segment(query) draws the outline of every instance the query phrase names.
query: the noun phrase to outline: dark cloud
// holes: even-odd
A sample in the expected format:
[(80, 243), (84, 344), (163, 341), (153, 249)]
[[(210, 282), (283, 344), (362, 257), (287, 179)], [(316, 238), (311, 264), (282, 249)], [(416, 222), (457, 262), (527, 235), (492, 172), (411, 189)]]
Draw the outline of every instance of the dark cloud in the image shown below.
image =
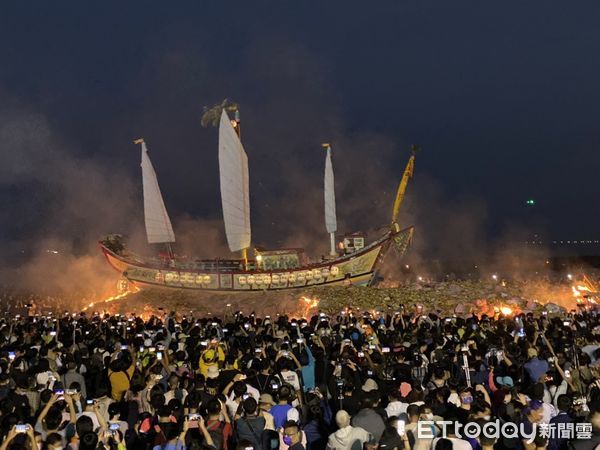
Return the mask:
[[(495, 261), (507, 252), (507, 242), (519, 242), (533, 231), (557, 237), (596, 238), (595, 185), (598, 140), (593, 118), (599, 116), (596, 84), (598, 39), (593, 2), (566, 9), (557, 2), (546, 3), (543, 11), (534, 5), (480, 5), (463, 8), (432, 1), (418, 4), (333, 2), (320, 5), (252, 3), (203, 5), (193, 3), (177, 8), (110, 4), (105, 8), (88, 9), (12, 6), (0, 20), (0, 49), (7, 58), (0, 68), (0, 157), (1, 243), (6, 254), (38, 255), (51, 244), (75, 255), (96, 257), (95, 240), (104, 233), (118, 231), (128, 234), (137, 250), (148, 251), (143, 241), (138, 148), (130, 141), (145, 136), (181, 246), (204, 256), (227, 255), (221, 219), (215, 129), (199, 127), (202, 108), (230, 97), (242, 105), (243, 139), (250, 158), (253, 236), (256, 245), (302, 245), (315, 254), (327, 252), (328, 241), (323, 224), (323, 141), (333, 143), (340, 231), (370, 229), (373, 237), (389, 220), (394, 194), (412, 143), (423, 145), (401, 220), (418, 226), (412, 257), (424, 267), (459, 255), (465, 264), (481, 260)], [(521, 249), (517, 244), (501, 261), (515, 260)], [(522, 202), (532, 196), (539, 202), (535, 209), (525, 209)]]

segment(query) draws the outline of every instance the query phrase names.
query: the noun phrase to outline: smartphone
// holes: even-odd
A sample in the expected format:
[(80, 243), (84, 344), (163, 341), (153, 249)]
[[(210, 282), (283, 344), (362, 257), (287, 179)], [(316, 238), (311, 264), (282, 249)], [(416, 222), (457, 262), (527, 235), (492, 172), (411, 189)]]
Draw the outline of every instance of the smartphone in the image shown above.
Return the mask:
[(56, 336), (57, 332), (56, 334), (56, 331), (50, 331), (49, 335), (52, 336)]
[(255, 348), (255, 353), (262, 353), (262, 349), (260, 348)]
[(153, 353), (157, 350), (156, 349), (155, 347), (149, 347), (149, 351)]
[(86, 405), (93, 405), (95, 401), (92, 399), (87, 399), (86, 401)]
[(570, 326), (570, 321), (563, 321), (563, 325), (566, 327)]
[(77, 394), (77, 390), (75, 389), (66, 389), (65, 392), (66, 394), (71, 395), (75, 395)]
[(398, 420), (396, 426), (397, 431), (400, 436), (403, 436), (405, 433), (405, 422), (402, 420)]
[(371, 344), (367, 347), (371, 350), (373, 350), (377, 347), (376, 346)]
[(251, 324), (245, 323), (244, 326), (245, 329), (249, 329), (250, 325)]
[(120, 429), (120, 425), (117, 423), (112, 423), (109, 425), (109, 429), (113, 431), (116, 431)]
[(295, 341), (299, 344), (300, 344), (304, 342), (304, 339), (300, 338), (299, 338)]
[(390, 352), (390, 348), (388, 347), (382, 347), (381, 351), (383, 352), (381, 353), (388, 353)]
[(163, 357), (162, 352), (157, 352), (156, 356), (159, 361), (163, 359)]
[(365, 356), (364, 352), (360, 351), (362, 352), (358, 352), (358, 357), (363, 358)]
[(15, 431), (18, 433), (27, 433), (29, 430), (29, 425), (27, 424), (17, 424), (15, 427)]
[(8, 354), (9, 360), (12, 360), (10, 361), (14, 360), (16, 355), (15, 356), (15, 352), (9, 352)]
[(272, 389), (275, 390), (279, 389), (280, 385), (279, 387), (279, 384), (275, 383), (273, 384), (272, 385)]
[(122, 351), (127, 350), (128, 348), (128, 346), (124, 344), (122, 345), (120, 346), (122, 347), (120, 347)]
[(187, 420), (190, 421), (195, 421), (199, 420), (200, 416), (199, 414), (188, 414), (187, 416)]
[(571, 374), (570, 375), (570, 370), (566, 369), (565, 371), (564, 369), (564, 374), (565, 378), (570, 378)]
[(244, 400), (248, 399), (250, 396), (250, 394), (243, 394), (242, 397)]
[(59, 396), (60, 396), (64, 395), (65, 391), (62, 389), (58, 389), (54, 390), (54, 393)]

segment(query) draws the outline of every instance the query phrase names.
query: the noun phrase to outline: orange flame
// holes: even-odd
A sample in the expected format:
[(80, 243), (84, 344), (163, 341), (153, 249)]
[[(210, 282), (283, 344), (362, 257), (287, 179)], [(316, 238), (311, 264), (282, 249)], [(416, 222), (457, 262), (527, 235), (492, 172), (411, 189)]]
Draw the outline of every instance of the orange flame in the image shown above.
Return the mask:
[(117, 295), (111, 296), (99, 301), (89, 303), (87, 306), (82, 309), (82, 311), (86, 311), (91, 308), (92, 308), (101, 304), (105, 304), (120, 300), (124, 298), (133, 293), (139, 292), (141, 289), (131, 283), (128, 287), (127, 291)]
[(302, 296), (299, 301), (304, 303), (304, 305), (303, 306), (301, 302), (300, 308), (301, 312), (300, 316), (304, 317), (308, 317), (310, 310), (318, 307), (320, 300), (317, 298), (311, 298), (306, 296)]

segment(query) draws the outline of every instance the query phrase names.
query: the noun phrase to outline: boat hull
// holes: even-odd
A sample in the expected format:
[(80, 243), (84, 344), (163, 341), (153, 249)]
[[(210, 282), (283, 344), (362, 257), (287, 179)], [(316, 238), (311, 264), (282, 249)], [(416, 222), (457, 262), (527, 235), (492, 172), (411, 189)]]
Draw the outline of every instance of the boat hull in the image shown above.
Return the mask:
[(258, 270), (246, 271), (204, 271), (192, 269), (182, 269), (164, 266), (132, 256), (125, 256), (117, 254), (101, 243), (100, 247), (110, 265), (129, 281), (138, 286), (148, 286), (175, 289), (221, 292), (254, 292), (299, 289), (320, 286), (351, 285), (372, 285), (377, 265), (381, 263), (388, 249), (392, 244), (401, 251), (405, 251), (412, 237), (413, 227), (403, 230), (389, 232), (381, 238), (357, 252), (320, 263), (295, 269), (262, 271)]

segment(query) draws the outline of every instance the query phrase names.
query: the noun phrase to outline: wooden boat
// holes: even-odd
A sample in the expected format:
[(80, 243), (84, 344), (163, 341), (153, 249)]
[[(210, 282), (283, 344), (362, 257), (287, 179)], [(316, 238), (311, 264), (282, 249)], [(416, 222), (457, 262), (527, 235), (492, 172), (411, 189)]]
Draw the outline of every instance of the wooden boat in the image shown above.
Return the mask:
[(396, 221), (408, 182), (413, 173), (415, 156), (414, 151), (408, 162), (398, 188), (390, 227), (371, 243), (366, 243), (364, 234), (358, 233), (344, 236), (342, 242), (336, 245), (337, 222), (336, 218), (334, 180), (331, 145), (324, 144), (326, 151), (324, 182), (325, 218), (326, 229), (330, 236), (330, 255), (314, 261), (305, 256), (302, 249), (279, 249), (271, 250), (255, 247), (251, 258), (247, 254), (251, 246), (248, 158), (241, 142), (239, 112), (235, 111), (234, 120), (229, 118), (226, 108), (222, 108), (219, 124), (219, 161), (221, 196), (225, 228), (229, 249), (233, 252), (242, 252), (239, 258), (204, 260), (180, 257), (172, 250), (175, 236), (162, 196), (155, 171), (150, 160), (146, 144), (142, 138), (135, 142), (141, 145), (141, 159), (146, 233), (149, 244), (165, 244), (169, 253), (162, 257), (142, 257), (128, 250), (121, 235), (109, 235), (99, 242), (100, 248), (110, 265), (121, 274), (124, 280), (139, 287), (148, 286), (209, 291), (240, 292), (305, 288), (309, 286), (348, 284), (371, 285), (376, 279), (376, 271), (391, 246), (403, 254), (411, 243), (414, 227), (401, 228)]

